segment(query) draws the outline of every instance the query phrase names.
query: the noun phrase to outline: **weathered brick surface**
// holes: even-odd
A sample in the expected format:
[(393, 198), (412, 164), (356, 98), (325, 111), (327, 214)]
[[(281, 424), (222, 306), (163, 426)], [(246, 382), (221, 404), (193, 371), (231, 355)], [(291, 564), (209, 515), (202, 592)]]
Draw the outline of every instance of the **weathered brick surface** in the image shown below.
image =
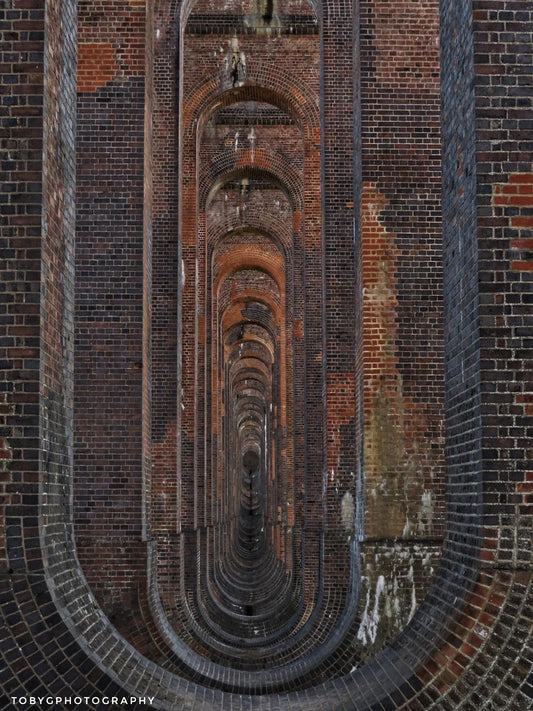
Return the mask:
[(76, 246), (75, 403), (74, 508), (78, 553), (87, 578), (106, 612), (116, 619), (130, 620), (139, 582), (146, 579), (146, 551), (141, 541), (143, 529), (143, 447), (142, 418), (144, 274), (143, 161), (144, 133), (144, 78), (145, 8), (118, 1), (92, 7), (90, 3), (81, 4), (78, 15), (77, 198)]
[[(531, 47), (533, 19), (529, 2), (445, 0), (438, 4), (366, 2), (309, 7), (299, 2), (196, 4), (110, 0), (77, 4), (12, 0), (0, 8), (2, 84), (1, 292), (0, 493), (2, 507), (0, 593), (3, 707), (19, 708), (10, 695), (152, 696), (159, 709), (412, 709), (525, 711), (532, 703), (531, 263)], [(231, 44), (234, 33), (247, 60), (231, 75)], [(76, 23), (78, 34), (78, 127), (75, 123)]]
[[(0, 7), (2, 86), (2, 134), (0, 147), (3, 182), (1, 209), (2, 285), (2, 401), (6, 405), (2, 415), (3, 458), (2, 475), (2, 568), (0, 573), (1, 647), (3, 662), (1, 673), (2, 708), (20, 708), (11, 697), (64, 694), (69, 688), (93, 695), (105, 690), (121, 691), (106, 675), (95, 668), (57, 611), (57, 603), (49, 588), (50, 575), (65, 575), (66, 565), (54, 567), (52, 549), (59, 552), (58, 537), (68, 546), (72, 533), (68, 489), (72, 471), (72, 363), (75, 93), (76, 88), (75, 3), (67, 2), (44, 8), (42, 2), (11, 2)], [(71, 554), (69, 569), (76, 568)]]
[(439, 38), (438, 3), (394, 3), (394, 8), (382, 3), (362, 2), (361, 9), (361, 133), (362, 166), (361, 245), (363, 301), (364, 437), (363, 445), (367, 495), (366, 531), (372, 537), (440, 537), (444, 511), (442, 460), (443, 426), (442, 413), (443, 397), (440, 187), (439, 82)]
[(25, 569), (25, 548), (21, 537), (25, 524), (33, 529), (35, 542), (38, 535), (35, 515), (25, 504), (36, 503), (39, 474), (39, 326), (41, 231), (43, 123), (43, 44), (44, 14), (41, 7), (2, 8), (3, 40), (1, 50), (2, 82), (1, 105), (1, 156), (2, 180), (0, 192), (2, 262), (1, 359), (3, 375), (1, 385), (1, 461), (0, 486), (3, 513), (1, 565), (3, 573)]

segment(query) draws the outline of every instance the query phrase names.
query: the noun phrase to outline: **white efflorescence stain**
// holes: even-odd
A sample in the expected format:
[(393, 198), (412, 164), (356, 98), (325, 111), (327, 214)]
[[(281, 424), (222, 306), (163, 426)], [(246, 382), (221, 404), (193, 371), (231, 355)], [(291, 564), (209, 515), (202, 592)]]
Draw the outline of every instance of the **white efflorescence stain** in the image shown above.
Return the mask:
[(370, 588), (367, 592), (366, 605), (362, 617), (360, 626), (356, 637), (366, 646), (369, 642), (374, 643), (376, 639), (380, 617), (379, 610), (380, 598), (386, 591), (385, 579), (383, 575), (380, 575), (377, 581), (373, 608), (370, 612)]

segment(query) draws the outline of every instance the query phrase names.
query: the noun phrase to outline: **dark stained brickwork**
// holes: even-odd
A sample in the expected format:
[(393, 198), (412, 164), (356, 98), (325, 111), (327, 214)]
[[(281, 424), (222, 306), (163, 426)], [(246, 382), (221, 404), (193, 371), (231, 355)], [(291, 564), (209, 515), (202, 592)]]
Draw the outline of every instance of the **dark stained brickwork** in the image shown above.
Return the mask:
[(0, 3), (1, 239), (0, 360), (0, 630), (2, 708), (23, 709), (19, 697), (52, 697), (42, 708), (73, 708), (65, 698), (81, 696), (80, 708), (98, 709), (103, 698), (137, 698), (122, 707), (191, 710), (335, 711), (372, 709), (525, 711), (532, 705), (532, 357), (531, 277), (533, 273), (532, 64), (533, 12), (525, 0), (317, 3), (294, 0), (219, 2), (6, 0)]
[(2, 10), (4, 40), (1, 47), (2, 81), (1, 108), (1, 157), (2, 181), (0, 189), (2, 269), (1, 356), (3, 375), (0, 394), (2, 431), (0, 436), (2, 505), (6, 516), (2, 532), (3, 549), (0, 555), (3, 573), (26, 570), (23, 528), (33, 528), (33, 546), (37, 549), (38, 530), (35, 509), (24, 504), (36, 504), (39, 475), (39, 372), (41, 223), (43, 192), (42, 160), (43, 140), (43, 50), (44, 14), (41, 7), (28, 7), (8, 13), (8, 7)]
[(138, 585), (146, 576), (146, 552), (142, 541), (142, 441), (143, 289), (144, 71), (145, 7), (125, 2), (104, 2), (100, 8), (82, 2), (78, 9), (78, 90), (76, 154), (77, 168), (75, 376), (74, 513), (78, 555), (91, 587), (116, 625), (130, 626), (138, 595)]
[(361, 140), (362, 144), (361, 247), (363, 292), (364, 448), (368, 516), (365, 525), (369, 537), (438, 537), (442, 534), (444, 503), (442, 483), (443, 401), (441, 226), (439, 43), (438, 1), (423, 3), (401, 2), (390, 5), (372, 2), (361, 2)]
[[(75, 183), (74, 155), (76, 74), (76, 3), (47, 4), (26, 1), (3, 3), (0, 9), (2, 85), (2, 118), (1, 159), (3, 181), (1, 220), (2, 272), (2, 438), (5, 455), (2, 459), (2, 567), (0, 572), (2, 628), (1, 708), (20, 708), (10, 697), (64, 695), (68, 688), (87, 694), (118, 693), (121, 689), (91, 663), (72, 630), (58, 612), (61, 602), (53, 596), (51, 579), (75, 569), (69, 487), (72, 474), (72, 410), (74, 193)], [(71, 588), (73, 600), (79, 595)]]

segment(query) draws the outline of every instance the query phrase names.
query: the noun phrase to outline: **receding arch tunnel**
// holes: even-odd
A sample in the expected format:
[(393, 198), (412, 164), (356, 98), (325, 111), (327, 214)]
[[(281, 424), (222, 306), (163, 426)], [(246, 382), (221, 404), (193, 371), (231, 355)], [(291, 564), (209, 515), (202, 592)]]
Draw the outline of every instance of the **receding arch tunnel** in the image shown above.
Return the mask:
[[(143, 526), (148, 542), (149, 593), (137, 602), (159, 637), (155, 658), (190, 679), (199, 679), (211, 688), (254, 694), (307, 687), (360, 666), (403, 628), (428, 589), (440, 556), (443, 506), (441, 448), (428, 451), (427, 440), (438, 437), (442, 423), (438, 407), (418, 405), (417, 386), (402, 355), (411, 336), (402, 308), (428, 309), (423, 296), (399, 293), (395, 276), (401, 268), (400, 238), (386, 223), (391, 193), (368, 181), (356, 185), (360, 151), (353, 123), (358, 88), (351, 73), (341, 100), (323, 48), (327, 33), (343, 26), (306, 0), (276, 0), (272, 3), (231, 0), (220, 7), (209, 0), (197, 0), (172, 9), (161, 2), (150, 11), (154, 29), (146, 91), (146, 167), (148, 182), (144, 259)], [(432, 404), (442, 395), (435, 383)]]
[[(448, 709), (494, 708), (517, 711), (531, 706), (531, 480), (528, 400), (530, 292), (531, 163), (527, 152), (531, 66), (522, 60), (531, 3), (472, 3), (465, 0), (322, 2), (299, 0), (71, 0), (35, 2), (8, 0), (2, 4), (3, 111), (2, 166), (2, 372), (0, 400), (2, 699), (8, 705), (151, 707), (162, 711)], [(487, 36), (505, 38), (505, 62), (499, 41), (487, 45)]]
[[(357, 260), (378, 259), (373, 223), (354, 253), (352, 135), (332, 163), (328, 148), (333, 125), (350, 126), (352, 86), (347, 87), (345, 113), (320, 114), (330, 79), (320, 72), (322, 17), (307, 2), (276, 2), (265, 8), (229, 1), (215, 16), (208, 0), (187, 5), (178, 36), (178, 115), (177, 254), (182, 267), (174, 272), (153, 253), (152, 290), (152, 433), (156, 444), (148, 516), (156, 549), (154, 568), (162, 608), (151, 608), (154, 619), (163, 614), (166, 644), (171, 648), (184, 642), (193, 653), (194, 664), (185, 653), (181, 663), (192, 674), (198, 666), (209, 684), (225, 689), (256, 690), (258, 669), (267, 688), (282, 690), (295, 683), (308, 686), (333, 663), (339, 676), (356, 666), (393, 632), (385, 623), (379, 635), (369, 612), (371, 596), (378, 606), (384, 571), (389, 567), (390, 604), (399, 612), (397, 626), (404, 624), (432, 578), (422, 572), (437, 562), (440, 548), (435, 502), (441, 497), (435, 462), (404, 450), (405, 461), (395, 460), (392, 433), (416, 428), (414, 412), (391, 400), (399, 369), (384, 340), (394, 334), (385, 304), (392, 301), (369, 269), (368, 294), (361, 302), (356, 274)], [(161, 337), (173, 289), (178, 336), (170, 362), (175, 362), (177, 380), (169, 378), (169, 346)], [(404, 504), (429, 491), (432, 524), (414, 535), (409, 520), (422, 514)], [(365, 518), (365, 500), (379, 517), (389, 495), (393, 511), (406, 509), (393, 523)], [(344, 163), (344, 183), (325, 190), (324, 166)], [(368, 443), (367, 460), (376, 462), (363, 479), (356, 443), (365, 430)], [(166, 85), (156, 72), (152, 101), (161, 108), (166, 100)], [(172, 155), (154, 138), (154, 151), (164, 156), (163, 173), (172, 170)], [(385, 206), (369, 198), (361, 213), (364, 222)], [(394, 251), (388, 246), (381, 268), (394, 270)], [(171, 421), (168, 394), (174, 387), (177, 403), (175, 421)], [(239, 670), (238, 681), (229, 683), (218, 668)], [(363, 363), (370, 377), (366, 392), (360, 380)], [(378, 442), (391, 437), (392, 451)], [(357, 339), (368, 330), (363, 350)], [(406, 544), (393, 543), (394, 536), (404, 537)], [(365, 529), (372, 532), (362, 548)]]
[[(178, 678), (218, 692), (260, 696), (312, 689), (335, 680), (349, 680), (390, 647), (416, 617), (437, 572), (442, 553), (445, 513), (443, 411), (440, 177), (434, 166), (439, 149), (440, 94), (437, 44), (421, 53), (414, 36), (404, 49), (423, 64), (417, 77), (399, 76), (414, 92), (391, 96), (390, 113), (384, 108), (390, 87), (389, 65), (382, 59), (396, 40), (383, 4), (372, 3), (334, 7), (294, 0), (169, 3), (161, 0), (149, 8), (147, 70), (145, 87), (145, 208), (143, 268), (142, 531), (146, 541), (148, 580), (137, 574), (138, 593), (121, 612), (119, 582), (100, 594), (120, 631), (150, 659)], [(77, 534), (85, 567), (91, 550), (91, 500), (77, 502)], [(428, 33), (437, 31), (435, 6), (423, 16)], [(424, 152), (415, 151), (423, 136)]]

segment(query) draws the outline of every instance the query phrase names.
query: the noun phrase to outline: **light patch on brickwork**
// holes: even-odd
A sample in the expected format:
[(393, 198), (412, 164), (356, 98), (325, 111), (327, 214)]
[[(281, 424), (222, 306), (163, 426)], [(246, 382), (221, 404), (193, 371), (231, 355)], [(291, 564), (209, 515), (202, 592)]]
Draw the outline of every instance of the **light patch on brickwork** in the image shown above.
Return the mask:
[(360, 624), (356, 638), (361, 645), (360, 653), (363, 658), (368, 658), (403, 629), (411, 619), (431, 582), (440, 557), (439, 546), (398, 541), (392, 544), (385, 542), (378, 542), (371, 544), (363, 544), (361, 550), (361, 562), (364, 573), (361, 578), (362, 588), (359, 609)]
[(385, 577), (380, 575), (377, 580), (374, 598), (374, 605), (372, 611), (369, 610), (370, 606), (370, 589), (367, 591), (366, 604), (359, 629), (356, 638), (366, 645), (370, 642), (373, 644), (376, 640), (380, 618), (380, 597), (386, 593)]
[(7, 465), (12, 459), (12, 451), (10, 446), (7, 440), (3, 438), (0, 438), (0, 471), (4, 471), (7, 469)]
[(354, 499), (351, 493), (346, 491), (341, 501), (341, 516), (344, 529), (348, 534), (352, 535), (354, 531), (355, 521), (355, 508)]
[(399, 326), (402, 304), (399, 298), (398, 267), (401, 255), (396, 244), (397, 235), (386, 228), (385, 216), (390, 208), (389, 202), (374, 183), (364, 183), (362, 207), (364, 305), (363, 309), (365, 341), (364, 352), (366, 382), (365, 393), (365, 468), (367, 487), (367, 527), (377, 535), (410, 537), (433, 534), (435, 515), (431, 492), (434, 481), (435, 462), (431, 449), (432, 438), (428, 437), (427, 419), (417, 403), (407, 393), (400, 359), (401, 355)]
[(432, 492), (426, 489), (423, 493), (419, 515), (419, 530), (422, 532), (427, 532), (432, 530), (433, 514), (433, 507)]

